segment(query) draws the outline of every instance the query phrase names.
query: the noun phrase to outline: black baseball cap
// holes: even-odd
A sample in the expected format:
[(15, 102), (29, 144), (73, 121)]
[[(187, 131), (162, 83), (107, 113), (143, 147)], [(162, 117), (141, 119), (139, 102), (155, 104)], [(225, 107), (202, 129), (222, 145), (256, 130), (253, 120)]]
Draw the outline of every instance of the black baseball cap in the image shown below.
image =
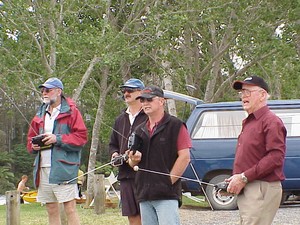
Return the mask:
[(149, 86), (148, 86), (143, 89), (140, 96), (139, 95), (136, 99), (144, 98), (148, 99), (156, 97), (160, 97), (164, 98), (164, 94), (162, 89), (157, 86), (153, 85)]
[(245, 84), (256, 86), (258, 86), (262, 88), (267, 92), (269, 93), (269, 89), (268, 85), (264, 80), (263, 78), (256, 76), (251, 76), (246, 78), (242, 81), (235, 81), (233, 84), (233, 88), (236, 90), (240, 90), (242, 89), (242, 85)]

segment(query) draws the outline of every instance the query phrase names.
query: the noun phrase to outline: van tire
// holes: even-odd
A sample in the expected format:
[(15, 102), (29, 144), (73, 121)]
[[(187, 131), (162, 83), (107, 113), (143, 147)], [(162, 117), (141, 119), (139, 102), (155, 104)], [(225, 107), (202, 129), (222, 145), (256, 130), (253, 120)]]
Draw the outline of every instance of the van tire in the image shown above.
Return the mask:
[[(237, 197), (236, 195), (230, 196), (223, 196), (218, 193), (215, 187), (208, 185), (207, 184), (206, 190), (206, 194), (209, 202), (214, 210), (232, 210), (237, 209)], [(230, 176), (226, 174), (221, 174), (223, 175), (218, 175), (212, 178), (209, 182), (209, 183), (214, 184), (218, 184), (216, 183), (222, 182), (227, 178), (231, 177)]]
[(291, 194), (292, 193), (286, 192), (283, 191), (282, 194), (282, 198), (280, 204), (281, 205), (282, 205), (286, 202), (285, 201), (289, 200), (288, 199)]

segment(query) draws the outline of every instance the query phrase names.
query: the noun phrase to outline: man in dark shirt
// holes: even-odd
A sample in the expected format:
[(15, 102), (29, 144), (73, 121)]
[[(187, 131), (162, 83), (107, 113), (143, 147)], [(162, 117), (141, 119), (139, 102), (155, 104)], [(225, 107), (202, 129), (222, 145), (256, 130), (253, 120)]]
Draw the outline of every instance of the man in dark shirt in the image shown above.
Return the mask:
[(286, 130), (282, 122), (274, 113), (270, 111), (267, 105), (267, 100), (269, 97), (269, 89), (267, 84), (262, 78), (255, 76), (251, 76), (242, 81), (235, 81), (232, 88), (239, 90), (239, 96), (241, 99), (244, 110), (248, 113), (248, 117), (242, 122), (242, 130), (239, 136), (237, 145), (233, 171), (233, 176), (226, 180), (229, 184), (227, 192), (238, 195), (238, 205), (240, 214), (241, 224), (266, 225), (271, 224), (280, 205), (282, 193), (281, 181), (285, 179), (283, 168), (286, 149)]
[[(137, 126), (146, 120), (147, 116), (142, 109), (142, 105), (139, 100), (135, 100), (141, 94), (141, 90), (145, 87), (141, 80), (135, 78), (131, 78), (124, 83), (120, 88), (123, 95), (123, 98), (127, 106), (127, 107), (116, 119), (113, 128), (109, 145), (109, 149), (112, 159), (120, 155), (120, 154), (124, 154), (127, 149), (128, 151), (128, 138), (131, 134), (136, 126)], [(118, 180), (120, 181), (121, 203), (122, 207), (122, 215), (128, 217), (129, 225), (141, 225), (140, 212), (139, 207), (134, 194), (134, 183), (135, 173), (130, 166), (126, 163), (120, 165), (119, 168)]]

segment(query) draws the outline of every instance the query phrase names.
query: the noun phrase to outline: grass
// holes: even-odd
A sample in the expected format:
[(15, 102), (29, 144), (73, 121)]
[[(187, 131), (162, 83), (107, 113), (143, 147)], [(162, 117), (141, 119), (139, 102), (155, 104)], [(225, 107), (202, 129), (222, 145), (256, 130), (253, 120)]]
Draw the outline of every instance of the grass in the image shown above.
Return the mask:
[[(114, 225), (127, 225), (128, 223), (127, 218), (122, 216), (119, 207), (113, 208), (106, 208), (104, 214), (99, 215), (95, 214), (94, 209), (84, 209), (82, 206), (84, 205), (77, 204), (77, 209), (80, 219), (81, 225), (107, 225), (105, 224)], [(30, 204), (21, 204), (20, 217), (21, 225), (48, 225), (48, 220), (47, 216), (46, 207), (42, 206), (38, 203), (34, 203)], [(183, 206), (188, 207), (190, 206), (195, 207), (207, 207), (207, 203), (199, 203), (187, 198), (183, 196)], [(0, 209), (0, 224), (6, 224), (6, 206), (1, 204)]]
[[(102, 225), (106, 224), (113, 225), (119, 225), (128, 224), (127, 218), (122, 216), (119, 208), (106, 208), (104, 214), (99, 215), (95, 214), (94, 209), (85, 209), (80, 206), (82, 205), (77, 205), (77, 209), (80, 219), (81, 225)], [(33, 203), (31, 204), (22, 204), (20, 210), (20, 220), (22, 225), (48, 225), (48, 220), (47, 216), (46, 207), (42, 206), (38, 203)], [(0, 209), (0, 224), (6, 224), (6, 206), (1, 204)]]

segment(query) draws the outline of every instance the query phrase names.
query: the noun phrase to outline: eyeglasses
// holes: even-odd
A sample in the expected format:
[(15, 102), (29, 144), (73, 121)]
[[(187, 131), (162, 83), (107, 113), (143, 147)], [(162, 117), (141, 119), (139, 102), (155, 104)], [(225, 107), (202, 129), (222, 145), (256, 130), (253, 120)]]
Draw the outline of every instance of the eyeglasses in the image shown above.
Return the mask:
[(55, 89), (53, 88), (41, 88), (41, 93), (45, 93), (44, 92), (48, 93), (52, 91), (53, 90)]
[(238, 92), (238, 94), (240, 98), (244, 96), (245, 97), (250, 97), (252, 92), (259, 91), (261, 91), (261, 89), (252, 90), (242, 89), (242, 90)]
[(154, 98), (140, 98), (140, 102), (142, 103), (147, 102), (152, 102)]
[(125, 92), (132, 93), (136, 91), (140, 90), (141, 89), (133, 88), (122, 88), (121, 91), (124, 95)]

